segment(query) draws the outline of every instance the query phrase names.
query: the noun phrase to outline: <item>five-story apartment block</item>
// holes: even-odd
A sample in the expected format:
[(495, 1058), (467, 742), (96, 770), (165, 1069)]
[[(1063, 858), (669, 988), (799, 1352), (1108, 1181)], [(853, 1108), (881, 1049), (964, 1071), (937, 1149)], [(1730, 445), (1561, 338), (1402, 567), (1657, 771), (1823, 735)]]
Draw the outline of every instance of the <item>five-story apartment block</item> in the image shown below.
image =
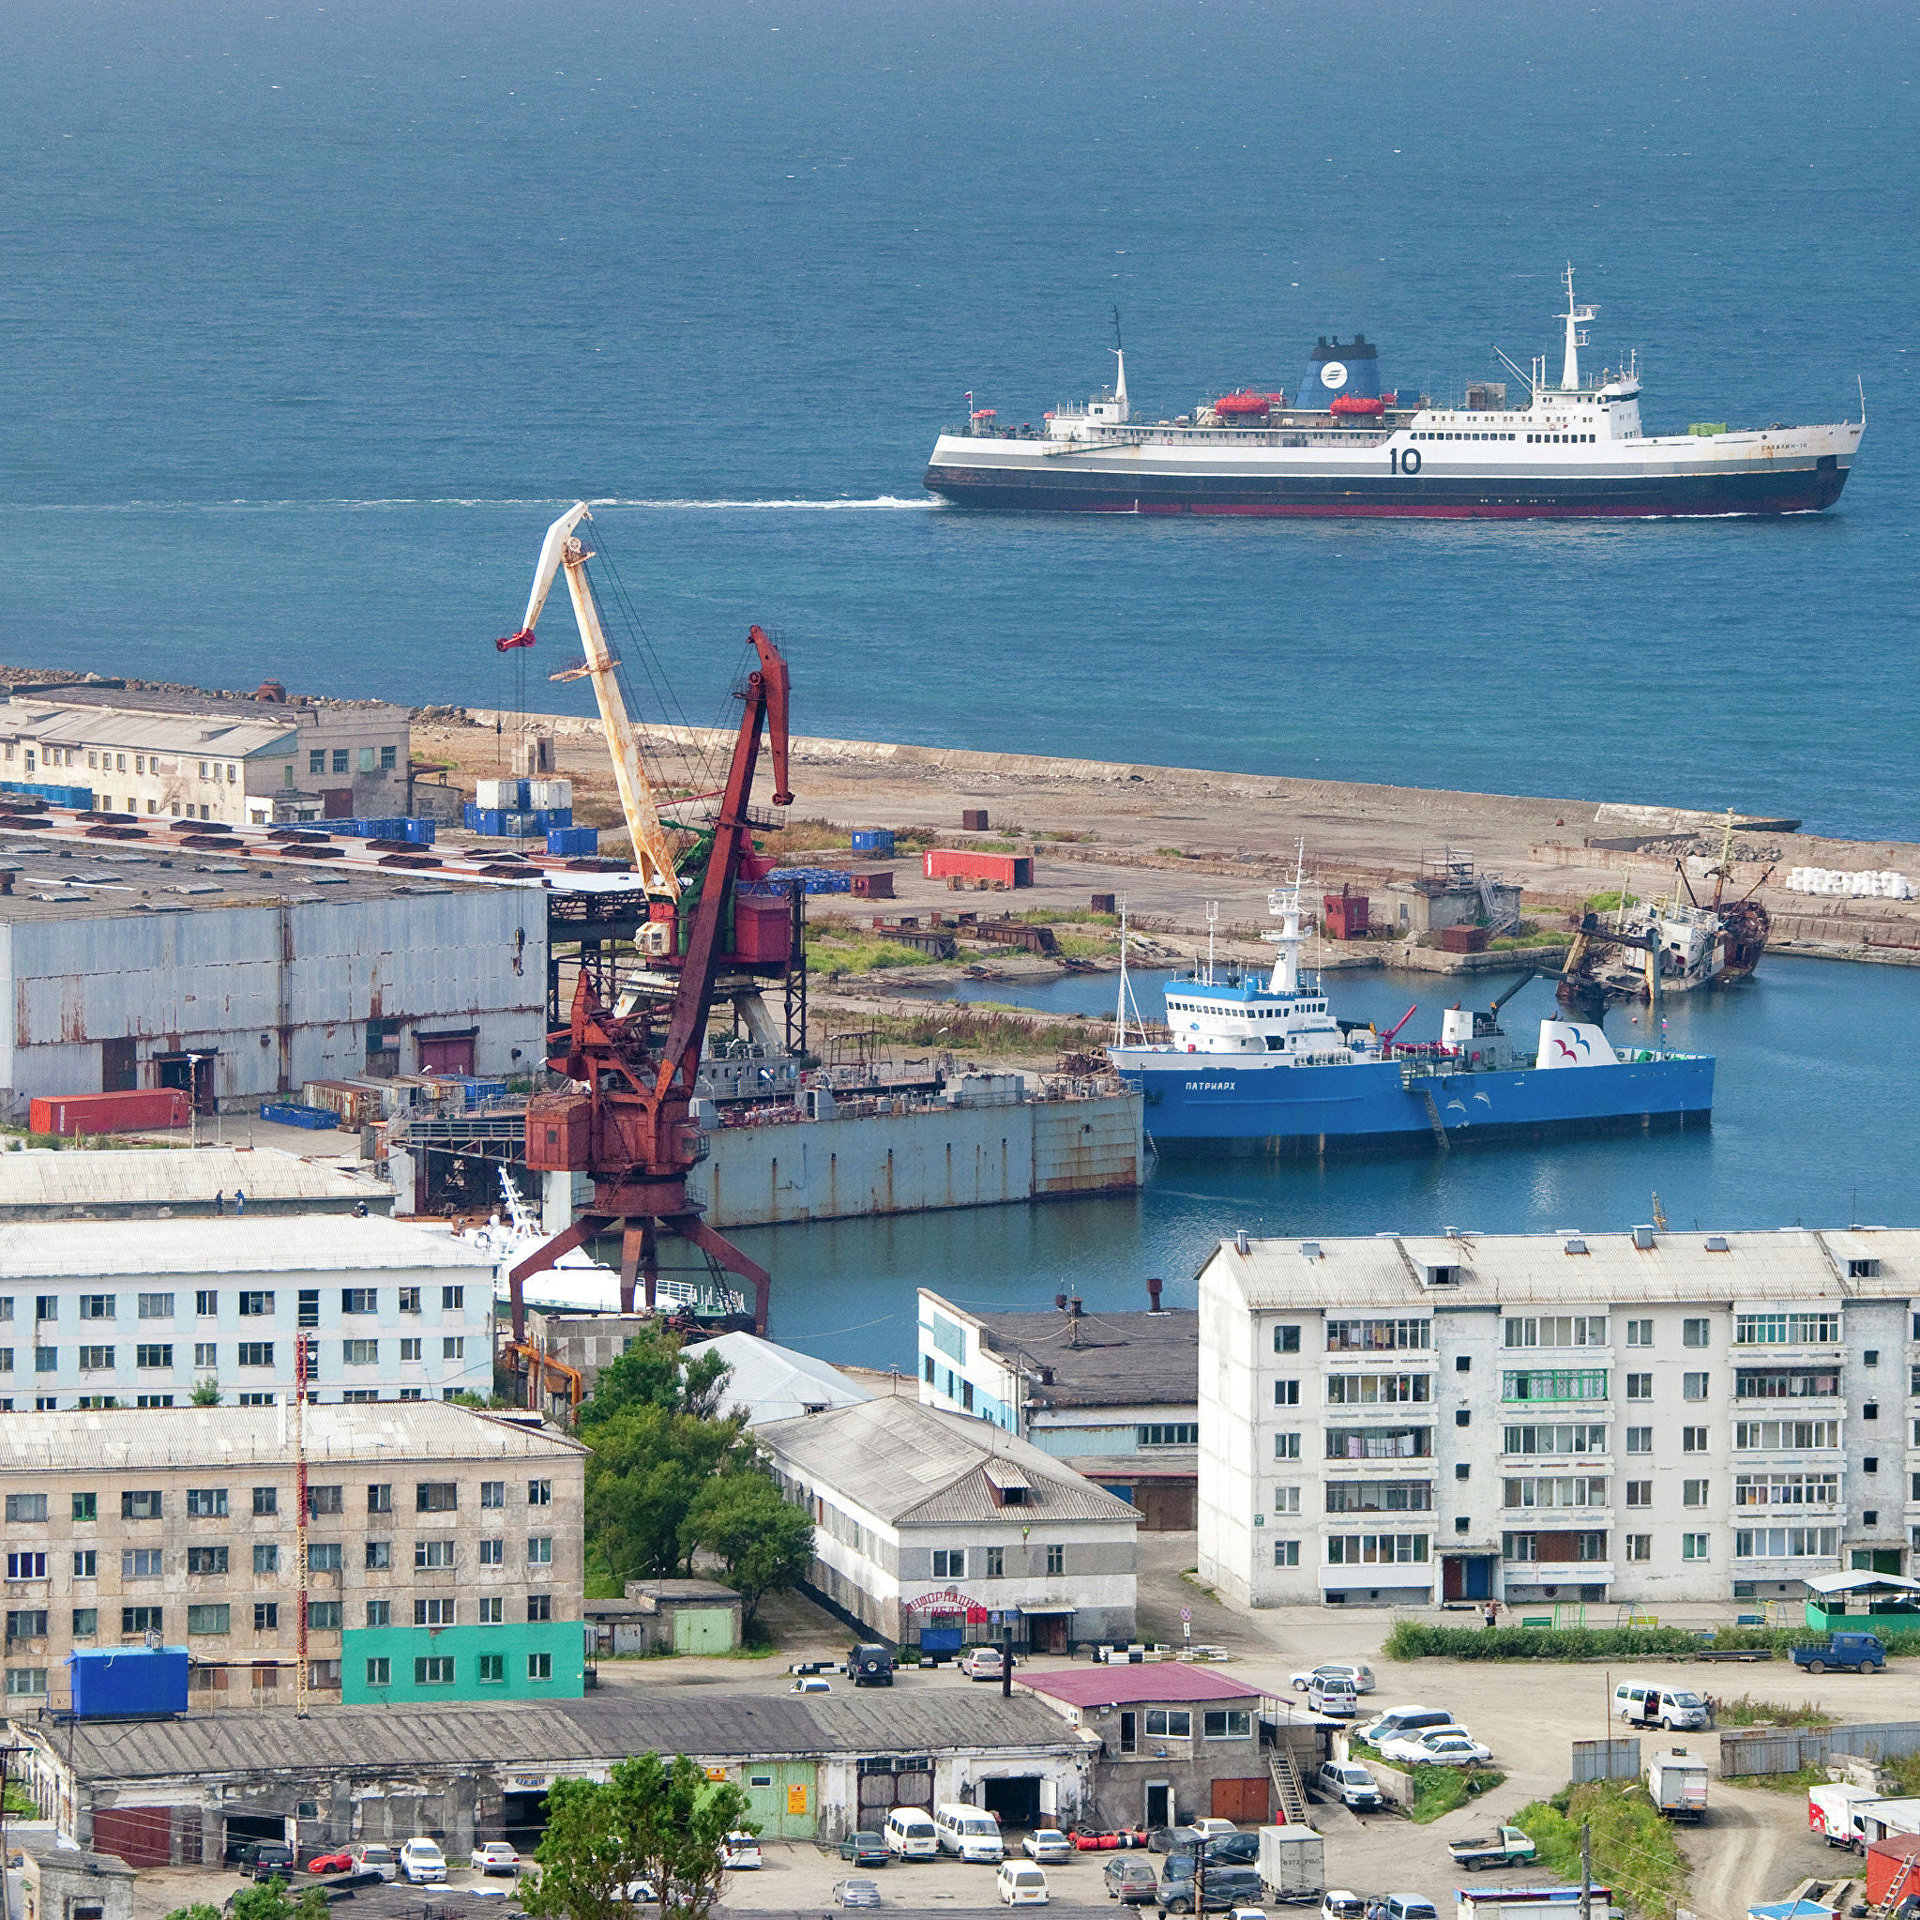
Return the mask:
[(1868, 1230), (1703, 1234), (1636, 1229), (1626, 1234), (1224, 1242), (1200, 1273), (1200, 1569), (1247, 1604), (1426, 1604), (1438, 1602), (1692, 1601), (1800, 1596), (1807, 1576), (1848, 1568), (1905, 1573), (1920, 1540), (1920, 1233)]

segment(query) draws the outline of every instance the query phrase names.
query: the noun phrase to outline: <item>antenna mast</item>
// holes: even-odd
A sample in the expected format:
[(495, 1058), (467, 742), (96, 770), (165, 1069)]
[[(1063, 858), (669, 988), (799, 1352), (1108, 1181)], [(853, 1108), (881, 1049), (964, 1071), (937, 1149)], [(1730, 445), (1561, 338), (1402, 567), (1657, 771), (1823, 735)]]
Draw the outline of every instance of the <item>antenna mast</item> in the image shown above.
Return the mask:
[(1578, 348), (1590, 343), (1582, 325), (1596, 317), (1598, 307), (1576, 305), (1574, 297), (1574, 268), (1569, 261), (1564, 276), (1569, 306), (1564, 317), (1565, 337), (1562, 390), (1576, 393), (1580, 386)]
[(1113, 310), (1116, 346), (1114, 350), (1117, 363), (1117, 377), (1115, 394), (1118, 420), (1123, 424), (1130, 419), (1126, 381), (1124, 351), (1119, 310), (1116, 304)]

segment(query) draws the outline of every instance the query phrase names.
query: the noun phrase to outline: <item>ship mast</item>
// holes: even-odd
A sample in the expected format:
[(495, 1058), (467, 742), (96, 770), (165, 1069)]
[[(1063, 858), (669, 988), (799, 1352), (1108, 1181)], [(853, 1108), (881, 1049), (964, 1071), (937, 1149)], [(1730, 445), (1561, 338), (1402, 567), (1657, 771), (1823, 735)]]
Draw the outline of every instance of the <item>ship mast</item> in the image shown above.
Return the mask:
[(1119, 423), (1126, 424), (1130, 418), (1126, 381), (1124, 355), (1119, 309), (1116, 304), (1114, 311), (1114, 321), (1116, 344), (1114, 351), (1117, 363), (1117, 370), (1115, 394), (1116, 416)]
[(1569, 305), (1564, 316), (1565, 338), (1562, 389), (1570, 393), (1579, 391), (1580, 385), (1578, 348), (1589, 343), (1587, 334), (1582, 330), (1583, 324), (1595, 318), (1598, 307), (1577, 305), (1574, 296), (1574, 269), (1569, 261), (1564, 277)]
[(1299, 989), (1299, 953), (1305, 937), (1301, 930), (1300, 898), (1304, 882), (1304, 843), (1302, 839), (1297, 846), (1296, 871), (1291, 882), (1270, 890), (1268, 911), (1281, 919), (1281, 929), (1264, 931), (1261, 938), (1276, 945), (1278, 952), (1268, 991), (1277, 994), (1292, 994)]

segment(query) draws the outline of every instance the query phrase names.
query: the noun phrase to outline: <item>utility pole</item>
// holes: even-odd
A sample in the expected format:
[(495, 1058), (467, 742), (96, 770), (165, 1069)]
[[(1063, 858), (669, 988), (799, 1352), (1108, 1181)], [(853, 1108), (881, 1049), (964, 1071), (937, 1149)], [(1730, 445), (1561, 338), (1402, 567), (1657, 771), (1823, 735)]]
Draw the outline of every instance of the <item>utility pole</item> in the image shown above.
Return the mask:
[(1591, 1822), (1583, 1821), (1581, 1829), (1581, 1884), (1580, 1907), (1581, 1920), (1591, 1920), (1592, 1867), (1591, 1852)]

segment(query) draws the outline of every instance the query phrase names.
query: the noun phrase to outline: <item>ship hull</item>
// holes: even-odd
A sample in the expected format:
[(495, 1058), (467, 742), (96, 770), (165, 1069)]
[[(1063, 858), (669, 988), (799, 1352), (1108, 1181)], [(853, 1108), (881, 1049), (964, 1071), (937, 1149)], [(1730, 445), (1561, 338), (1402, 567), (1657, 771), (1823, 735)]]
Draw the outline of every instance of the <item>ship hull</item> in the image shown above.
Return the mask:
[(1003, 464), (941, 459), (937, 453), (924, 478), (925, 490), (956, 506), (1019, 511), (1261, 517), (1570, 518), (1767, 515), (1820, 512), (1838, 501), (1850, 468), (1831, 455), (1791, 467), (1683, 472), (1561, 475), (1421, 474), (1416, 476), (1267, 471), (1193, 473), (1153, 472), (1137, 467), (1068, 467), (1059, 459)]
[(1437, 1072), (1407, 1080), (1399, 1063), (1274, 1067), (1203, 1054), (1161, 1054), (1130, 1047), (1114, 1051), (1122, 1077), (1143, 1091), (1145, 1128), (1157, 1148), (1312, 1155), (1334, 1151), (1398, 1146), (1433, 1148), (1444, 1134), (1446, 1143), (1538, 1138), (1554, 1134), (1709, 1124), (1715, 1064), (1710, 1056), (1652, 1058), (1578, 1068)]

